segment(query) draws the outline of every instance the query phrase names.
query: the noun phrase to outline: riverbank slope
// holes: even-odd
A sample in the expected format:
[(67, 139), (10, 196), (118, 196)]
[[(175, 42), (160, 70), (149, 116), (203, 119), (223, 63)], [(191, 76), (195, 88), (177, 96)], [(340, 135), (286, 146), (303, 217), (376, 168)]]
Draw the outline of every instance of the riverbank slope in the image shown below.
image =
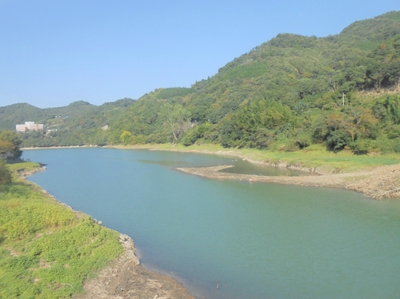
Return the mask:
[[(18, 188), (19, 193), (12, 191), (15, 187), (11, 185), (8, 193), (2, 194), (3, 218), (0, 222), (0, 227), (5, 233), (0, 239), (0, 249), (4, 249), (4, 253), (0, 254), (3, 261), (2, 265), (12, 264), (21, 259), (28, 259), (32, 262), (24, 272), (22, 280), (33, 280), (31, 284), (25, 284), (14, 291), (14, 279), (11, 269), (0, 267), (0, 276), (5, 284), (0, 292), (0, 298), (13, 298), (16, 291), (21, 292), (28, 296), (35, 294), (35, 298), (46, 298), (46, 294), (52, 293), (53, 298), (62, 298), (66, 296), (80, 299), (87, 298), (163, 298), (194, 299), (188, 293), (185, 288), (172, 278), (146, 269), (142, 266), (135, 254), (134, 242), (129, 236), (121, 234), (103, 226), (98, 222), (83, 213), (75, 211), (69, 206), (59, 201), (53, 196), (38, 186), (25, 180), (28, 176), (46, 169), (34, 163), (16, 163), (11, 166), (14, 173), (14, 183)], [(9, 233), (11, 229), (15, 230), (12, 223), (7, 227), (7, 222), (17, 221), (27, 225), (31, 234), (18, 234), (16, 241)], [(29, 214), (20, 219), (15, 219), (11, 210), (15, 206), (25, 210), (29, 209)], [(50, 217), (51, 224), (34, 226), (31, 217), (41, 219)], [(34, 244), (39, 242), (40, 251), (30, 256)], [(68, 258), (69, 252), (77, 252), (81, 259)], [(65, 214), (68, 219), (61, 224), (58, 220), (54, 223), (55, 219)], [(51, 251), (51, 255), (57, 257), (49, 257), (47, 251)], [(74, 277), (78, 279), (72, 281), (67, 277)], [(88, 229), (90, 237), (85, 240)], [(54, 275), (55, 270), (62, 278)], [(55, 210), (58, 215), (52, 215)], [(82, 269), (87, 264), (91, 266)], [(1, 274), (8, 271), (6, 276)], [(35, 205), (33, 211), (32, 201)], [(27, 195), (22, 197), (18, 194)]]
[(117, 299), (130, 298), (152, 298), (165, 299), (169, 298), (178, 299), (195, 299), (188, 294), (185, 288), (172, 278), (146, 269), (141, 265), (139, 260), (135, 254), (134, 242), (129, 236), (121, 234), (120, 241), (124, 249), (124, 253), (113, 262), (106, 268), (102, 270), (96, 278), (86, 281), (84, 285), (85, 293), (73, 297), (76, 299), (106, 299), (113, 298)]
[(231, 167), (229, 164), (224, 166), (192, 168), (179, 168), (180, 171), (213, 179), (228, 180), (236, 180), (252, 182), (259, 182), (285, 184), (293, 185), (338, 188), (356, 191), (364, 194), (375, 199), (394, 198), (400, 198), (400, 165), (384, 166), (378, 167), (373, 170), (339, 174), (328, 174), (316, 176), (297, 176), (293, 177), (281, 176), (265, 176), (237, 174), (221, 172), (221, 170)]

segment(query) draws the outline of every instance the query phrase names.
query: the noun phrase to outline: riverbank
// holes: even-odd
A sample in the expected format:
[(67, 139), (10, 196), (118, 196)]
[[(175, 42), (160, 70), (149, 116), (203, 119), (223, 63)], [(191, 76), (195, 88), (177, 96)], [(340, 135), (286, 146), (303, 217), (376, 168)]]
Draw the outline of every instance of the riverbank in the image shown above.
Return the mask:
[[(119, 242), (123, 249), (123, 253), (106, 267), (93, 279), (88, 280), (84, 282), (84, 292), (74, 296), (73, 298), (79, 299), (116, 298), (166, 298), (189, 299), (195, 298), (188, 294), (186, 289), (171, 277), (147, 270), (141, 264), (135, 253), (134, 241), (127, 235), (119, 234)], [(13, 167), (21, 180), (25, 180), (30, 175), (46, 169), (43, 167), (33, 167), (29, 161), (28, 166), (22, 167), (15, 165)], [(59, 201), (53, 196), (38, 186), (44, 195), (49, 198), (67, 210), (73, 211), (77, 218), (89, 217), (83, 213), (75, 211), (69, 206)], [(94, 221), (93, 225), (103, 228), (100, 222)]]
[(350, 190), (363, 193), (367, 196), (375, 199), (394, 198), (400, 198), (400, 165), (387, 166), (379, 167), (370, 171), (336, 174), (330, 174), (315, 176), (297, 176), (293, 177), (281, 176), (266, 176), (238, 174), (221, 172), (220, 171), (233, 166), (228, 165), (223, 166), (192, 168), (179, 168), (180, 171), (212, 179), (227, 180), (235, 180), (253, 182), (275, 183), (282, 184), (306, 186), (312, 186), (330, 188), (338, 188)]
[[(369, 197), (376, 199), (395, 198), (400, 198), (400, 160), (398, 155), (386, 156), (356, 156), (345, 153), (340, 155), (328, 152), (322, 153), (318, 150), (312, 151), (312, 149), (305, 152), (276, 154), (254, 150), (224, 149), (217, 146), (206, 148), (193, 146), (186, 148), (168, 145), (160, 145), (140, 146), (115, 147), (122, 149), (141, 149), (199, 153), (204, 154), (212, 154), (239, 158), (255, 164), (271, 167), (276, 167), (302, 171), (305, 175), (296, 177), (247, 175), (221, 172), (230, 165), (223, 166), (196, 168), (179, 168), (180, 171), (212, 179), (229, 180), (235, 180), (296, 185), (346, 189), (362, 193)], [(326, 161), (322, 161), (324, 154)], [(285, 160), (279, 160), (282, 156)]]
[(124, 253), (119, 257), (109, 266), (100, 272), (97, 278), (87, 281), (84, 285), (85, 293), (75, 296), (74, 299), (106, 299), (113, 298), (117, 299), (128, 298), (156, 298), (160, 299), (164, 298), (185, 299), (195, 299), (188, 294), (185, 288), (172, 278), (155, 272), (150, 271), (141, 266), (139, 259), (136, 257), (135, 252), (134, 242), (129, 236), (121, 234), (120, 241), (124, 249)]

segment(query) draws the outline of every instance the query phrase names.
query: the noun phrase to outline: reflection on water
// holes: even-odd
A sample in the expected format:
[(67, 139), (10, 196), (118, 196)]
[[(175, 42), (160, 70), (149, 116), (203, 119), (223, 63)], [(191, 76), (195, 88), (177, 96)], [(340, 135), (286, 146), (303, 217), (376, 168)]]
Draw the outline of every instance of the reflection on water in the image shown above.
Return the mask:
[(242, 174), (262, 175), (265, 176), (290, 176), (311, 175), (308, 173), (291, 170), (290, 169), (274, 167), (266, 166), (259, 165), (250, 163), (250, 162), (239, 159), (233, 159), (230, 164), (235, 166), (233, 168), (229, 168), (222, 170), (222, 172)]

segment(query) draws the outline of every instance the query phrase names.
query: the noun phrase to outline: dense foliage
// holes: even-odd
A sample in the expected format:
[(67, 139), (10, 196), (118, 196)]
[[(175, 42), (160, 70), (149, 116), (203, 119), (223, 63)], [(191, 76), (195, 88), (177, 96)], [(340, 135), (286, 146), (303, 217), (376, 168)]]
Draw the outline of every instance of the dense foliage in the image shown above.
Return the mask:
[[(309, 37), (291, 34), (282, 34), (242, 55), (221, 68), (215, 76), (195, 83), (189, 88), (174, 88), (158, 89), (145, 95), (137, 101), (106, 107), (98, 107), (83, 103), (76, 103), (82, 113), (68, 119), (44, 120), (48, 129), (55, 128), (60, 129), (40, 135), (37, 131), (22, 135), (24, 146), (103, 144), (181, 143), (187, 145), (198, 143), (219, 143), (226, 147), (250, 147), (274, 150), (292, 151), (307, 147), (312, 144), (322, 144), (332, 151), (347, 149), (359, 154), (375, 151), (400, 151), (399, 97), (400, 87), (400, 12), (395, 11), (367, 20), (355, 22), (343, 30), (340, 34), (323, 38)], [(36, 111), (37, 119), (43, 119), (42, 112)], [(100, 129), (107, 124), (108, 130)]]
[(11, 178), (11, 173), (5, 161), (1, 159), (0, 160), (0, 192), (5, 190), (5, 189), (11, 182), (12, 176)]
[(0, 192), (4, 191), (7, 186), (11, 184), (12, 178), (11, 173), (8, 166), (6, 162), (9, 161), (14, 161), (21, 156), (22, 152), (20, 150), (19, 146), (22, 142), (19, 138), (15, 132), (11, 131), (3, 130), (5, 131), (0, 131)]
[(2, 159), (10, 161), (18, 159), (21, 155), (22, 153), (20, 149), (20, 144), (21, 146), (22, 141), (18, 135), (13, 131), (5, 130), (1, 131), (0, 129), (0, 159)]
[[(37, 189), (22, 182), (15, 181), (0, 193), (0, 298), (69, 298), (73, 295), (82, 291), (84, 280), (93, 275), (122, 252), (117, 233), (99, 225), (88, 216), (77, 217), (73, 211), (61, 205)], [(29, 167), (28, 163), (12, 164), (13, 169)]]

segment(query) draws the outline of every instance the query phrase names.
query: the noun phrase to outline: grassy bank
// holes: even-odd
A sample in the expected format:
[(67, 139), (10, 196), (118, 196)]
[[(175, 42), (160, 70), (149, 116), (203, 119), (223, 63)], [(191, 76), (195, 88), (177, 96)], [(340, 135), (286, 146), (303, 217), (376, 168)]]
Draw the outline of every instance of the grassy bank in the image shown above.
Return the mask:
[(99, 225), (88, 216), (81, 213), (77, 213), (67, 207), (62, 205), (46, 194), (38, 187), (18, 178), (16, 170), (32, 171), (40, 165), (29, 162), (13, 164), (9, 167), (13, 170), (13, 182), (4, 192), (0, 193), (0, 298), (70, 298), (72, 295), (83, 291), (83, 283), (86, 278), (92, 277), (100, 270), (122, 253), (122, 248), (118, 240), (118, 233)]
[(368, 170), (380, 166), (397, 164), (400, 163), (400, 154), (382, 154), (356, 155), (349, 151), (343, 151), (336, 153), (327, 150), (321, 146), (315, 145), (309, 147), (303, 150), (293, 152), (273, 151), (268, 151), (253, 149), (222, 148), (222, 146), (210, 144), (202, 145), (195, 145), (186, 147), (182, 145), (164, 144), (153, 144), (151, 145), (140, 145), (121, 147), (119, 148), (128, 148), (162, 150), (192, 152), (199, 152), (223, 155), (230, 155), (248, 159), (253, 162), (269, 163), (276, 164), (283, 163), (287, 165), (294, 165), (299, 167), (312, 168), (318, 168), (325, 172), (348, 172), (360, 170)]

